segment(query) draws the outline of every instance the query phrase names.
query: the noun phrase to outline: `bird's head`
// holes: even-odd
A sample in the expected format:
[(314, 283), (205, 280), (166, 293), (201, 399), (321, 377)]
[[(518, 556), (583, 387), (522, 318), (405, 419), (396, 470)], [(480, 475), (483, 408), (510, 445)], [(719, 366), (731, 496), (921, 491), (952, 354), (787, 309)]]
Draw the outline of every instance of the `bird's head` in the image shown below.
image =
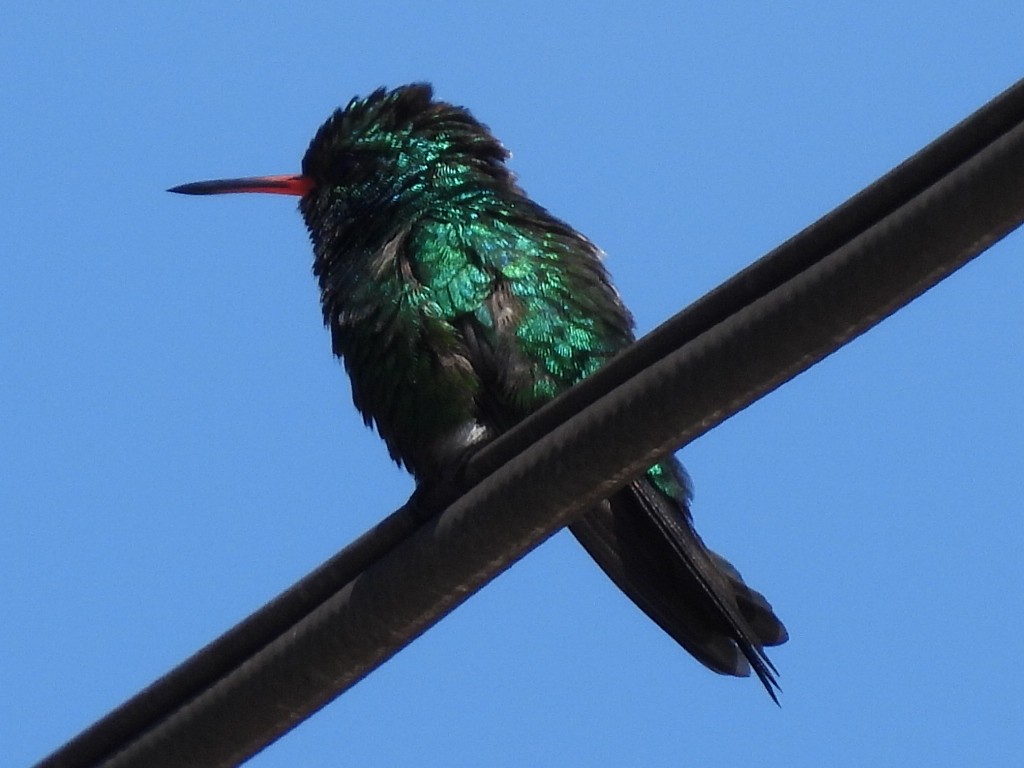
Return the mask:
[(317, 131), (302, 161), (301, 174), (214, 180), (183, 185), (170, 190), (187, 194), (214, 194), (238, 192), (261, 192), (301, 196), (300, 208), (314, 236), (327, 225), (340, 226), (355, 219), (399, 214), (414, 206), (428, 207), (432, 202), (482, 189), (515, 188), (514, 178), (505, 165), (508, 153), (486, 127), (463, 108), (435, 100), (430, 84), (406, 85), (392, 90), (379, 89), (365, 98), (353, 98), (344, 109), (336, 110)]

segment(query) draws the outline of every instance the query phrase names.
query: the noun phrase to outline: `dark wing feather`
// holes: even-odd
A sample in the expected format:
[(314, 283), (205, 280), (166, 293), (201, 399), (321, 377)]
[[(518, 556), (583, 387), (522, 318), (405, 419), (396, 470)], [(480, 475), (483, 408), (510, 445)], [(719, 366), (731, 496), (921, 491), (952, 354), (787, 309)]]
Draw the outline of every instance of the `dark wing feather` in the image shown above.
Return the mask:
[(675, 640), (710, 669), (726, 675), (747, 676), (751, 667), (776, 702), (776, 671), (764, 653), (764, 647), (786, 642), (787, 632), (763, 596), (747, 587), (734, 567), (703, 544), (686, 513), (677, 502), (655, 490), (647, 478), (637, 480), (569, 527), (571, 531), (616, 585)]

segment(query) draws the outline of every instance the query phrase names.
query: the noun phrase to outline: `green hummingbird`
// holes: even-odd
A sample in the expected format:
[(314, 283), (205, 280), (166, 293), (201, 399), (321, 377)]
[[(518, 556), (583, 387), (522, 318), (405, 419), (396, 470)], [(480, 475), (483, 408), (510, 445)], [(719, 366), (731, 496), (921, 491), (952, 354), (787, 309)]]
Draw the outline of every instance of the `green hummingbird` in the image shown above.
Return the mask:
[[(392, 458), (412, 473), (420, 490), (441, 484), (475, 450), (593, 372), (634, 340), (632, 318), (612, 284), (596, 245), (528, 197), (506, 164), (510, 153), (467, 109), (436, 100), (428, 83), (377, 90), (334, 112), (316, 133), (301, 163), (302, 174), (197, 182), (170, 190), (190, 194), (261, 192), (296, 195), (311, 238), (323, 312), (334, 350), (349, 374), (354, 405), (385, 442)], [(618, 587), (697, 660), (718, 673), (746, 677), (752, 668), (776, 702), (776, 673), (763, 648), (785, 642), (788, 634), (764, 596), (748, 587), (732, 564), (706, 547), (692, 525), (690, 480), (677, 460), (669, 457), (569, 526), (573, 534)]]

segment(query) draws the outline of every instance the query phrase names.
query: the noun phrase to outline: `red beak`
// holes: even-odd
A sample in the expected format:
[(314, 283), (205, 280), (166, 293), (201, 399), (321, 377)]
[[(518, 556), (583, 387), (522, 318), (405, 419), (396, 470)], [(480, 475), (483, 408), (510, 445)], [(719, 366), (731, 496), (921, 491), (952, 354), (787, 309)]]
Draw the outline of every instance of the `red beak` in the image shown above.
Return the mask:
[(229, 193), (266, 193), (304, 196), (312, 190), (314, 185), (311, 178), (301, 175), (279, 175), (215, 180), (196, 182), (173, 187), (167, 191), (178, 193), (194, 195), (207, 195)]

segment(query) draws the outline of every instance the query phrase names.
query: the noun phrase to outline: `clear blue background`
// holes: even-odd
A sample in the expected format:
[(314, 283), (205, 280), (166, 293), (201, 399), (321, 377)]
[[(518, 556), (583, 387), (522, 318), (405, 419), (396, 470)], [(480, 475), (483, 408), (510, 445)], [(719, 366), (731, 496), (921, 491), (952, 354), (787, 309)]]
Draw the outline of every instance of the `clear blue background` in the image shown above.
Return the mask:
[[(18, 766), (37, 760), (302, 576), (403, 501), (412, 487), (356, 416), (320, 318), (307, 238), (292, 200), (278, 197), (181, 198), (163, 192), (170, 185), (203, 178), (294, 171), (316, 126), (337, 106), (380, 85), (431, 79), (442, 97), (471, 107), (514, 151), (513, 166), (530, 194), (598, 242), (642, 332), (648, 330), (876, 178), (1024, 75), (1024, 5), (1002, 3), (773, 3), (757, 10), (726, 3), (458, 3), (174, 4), (23, 4), (6, 12), (0, 38), (0, 764)], [(252, 766), (479, 765), (1019, 765), (1024, 744), (1024, 525), (1020, 509), (1024, 488), (1024, 237), (1018, 232), (875, 330), (687, 448), (682, 455), (696, 482), (699, 528), (774, 604), (791, 631), (792, 642), (773, 653), (785, 692), (779, 710), (753, 681), (719, 678), (697, 665), (612, 588), (566, 533), (556, 536), (373, 675), (252, 761)]]

